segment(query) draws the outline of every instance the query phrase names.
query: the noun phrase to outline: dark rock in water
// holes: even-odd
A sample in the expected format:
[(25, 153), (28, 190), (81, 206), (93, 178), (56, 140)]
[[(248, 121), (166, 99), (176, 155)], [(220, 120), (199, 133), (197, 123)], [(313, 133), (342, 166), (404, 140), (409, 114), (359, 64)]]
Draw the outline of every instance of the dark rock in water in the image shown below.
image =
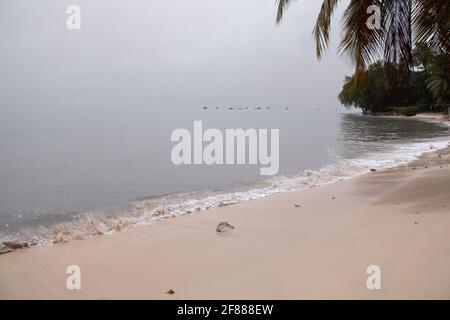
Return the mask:
[(294, 204), (294, 207), (298, 208), (301, 207), (299, 204)]
[(375, 169), (371, 168), (370, 171), (373, 172), (378, 171)]
[(13, 251), (14, 250), (4, 248), (0, 248), (0, 254), (3, 254), (8, 253)]
[(204, 106), (203, 109), (208, 109), (208, 107), (206, 106)]
[(175, 291), (171, 289), (167, 291), (166, 290), (166, 294), (171, 295), (175, 294)]
[(221, 203), (217, 206), (220, 207), (224, 207), (229, 206), (235, 203), (229, 203), (223, 202), (225, 203)]
[(28, 248), (28, 244), (27, 243), (23, 243), (10, 241), (4, 241), (3, 244), (4, 247), (7, 247), (13, 249), (13, 250), (25, 248)]
[(234, 227), (234, 226), (225, 221), (221, 222), (220, 222), (216, 228), (216, 232), (221, 233), (227, 232), (235, 228)]
[(6, 253), (11, 251), (26, 248), (30, 247), (29, 246), (27, 243), (23, 243), (11, 241), (5, 241), (2, 243), (2, 247), (0, 249), (0, 254), (2, 253)]

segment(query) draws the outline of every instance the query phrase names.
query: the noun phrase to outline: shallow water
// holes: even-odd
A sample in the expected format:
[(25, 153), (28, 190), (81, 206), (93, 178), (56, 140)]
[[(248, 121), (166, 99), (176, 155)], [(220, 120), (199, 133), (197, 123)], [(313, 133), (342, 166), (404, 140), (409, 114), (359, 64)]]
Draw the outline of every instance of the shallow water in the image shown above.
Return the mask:
[[(225, 204), (254, 199), (308, 185), (325, 183), (367, 172), (372, 168), (383, 168), (410, 161), (432, 146), (439, 148), (444, 147), (449, 139), (449, 129), (445, 126), (407, 118), (367, 117), (356, 114), (340, 113), (337, 109), (323, 110), (312, 107), (255, 107), (229, 110), (228, 106), (207, 108), (174, 108), (169, 115), (164, 108), (36, 108), (0, 108), (0, 146), (2, 153), (0, 160), (0, 229), (3, 238), (17, 236), (17, 231), (40, 226), (50, 227), (56, 223), (68, 222), (77, 224), (78, 238), (85, 232), (91, 233), (92, 222), (96, 231), (100, 222), (102, 232), (136, 224), (147, 223), (162, 217), (170, 217)], [(202, 120), (205, 128), (278, 128), (280, 132), (280, 170), (277, 176), (266, 179), (259, 175), (259, 165), (176, 166), (171, 162), (170, 152), (175, 143), (170, 141), (171, 132), (178, 127), (193, 131), (193, 120)], [(72, 226), (64, 224), (66, 235)], [(47, 230), (41, 232), (54, 234), (60, 231)]]

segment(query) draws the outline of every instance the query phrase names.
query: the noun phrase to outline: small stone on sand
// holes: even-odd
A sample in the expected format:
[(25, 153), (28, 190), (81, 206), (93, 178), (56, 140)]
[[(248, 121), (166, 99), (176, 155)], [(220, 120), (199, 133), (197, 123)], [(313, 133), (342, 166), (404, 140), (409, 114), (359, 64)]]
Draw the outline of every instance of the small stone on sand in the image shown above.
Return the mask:
[(225, 221), (221, 222), (220, 222), (216, 228), (216, 232), (218, 233), (222, 233), (227, 232), (235, 228), (234, 227), (234, 226)]

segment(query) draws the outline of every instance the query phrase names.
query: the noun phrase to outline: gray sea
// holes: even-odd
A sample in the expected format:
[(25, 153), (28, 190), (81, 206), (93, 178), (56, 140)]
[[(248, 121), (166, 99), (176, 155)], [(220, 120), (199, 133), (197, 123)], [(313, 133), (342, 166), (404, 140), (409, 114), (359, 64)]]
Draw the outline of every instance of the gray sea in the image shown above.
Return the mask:
[[(0, 107), (0, 228), (3, 239), (19, 237), (38, 243), (49, 241), (56, 235), (70, 239), (75, 236), (69, 230), (74, 227), (77, 237), (98, 233), (111, 232), (119, 228), (152, 222), (160, 218), (171, 217), (226, 204), (255, 199), (312, 185), (327, 183), (363, 174), (373, 168), (392, 167), (412, 160), (424, 152), (444, 147), (450, 139), (448, 126), (407, 118), (364, 116), (337, 108), (324, 109), (304, 106), (222, 106), (218, 105), (186, 109), (181, 106), (168, 110), (156, 106), (127, 108), (123, 107), (58, 108), (54, 107)], [(202, 120), (204, 128), (280, 129), (280, 158), (279, 173), (271, 178), (259, 175), (259, 165), (174, 165), (170, 158), (171, 150), (176, 143), (170, 140), (172, 130), (183, 127), (192, 132), (194, 120)]]

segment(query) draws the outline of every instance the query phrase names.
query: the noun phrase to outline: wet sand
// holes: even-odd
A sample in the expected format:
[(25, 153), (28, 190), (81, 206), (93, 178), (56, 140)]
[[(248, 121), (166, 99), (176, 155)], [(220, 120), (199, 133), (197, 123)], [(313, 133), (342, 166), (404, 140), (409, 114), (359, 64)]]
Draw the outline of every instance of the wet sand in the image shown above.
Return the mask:
[[(210, 210), (163, 221), (114, 234), (76, 242), (20, 250), (0, 256), (0, 299), (26, 298), (55, 299), (217, 299), (341, 299), (450, 299), (450, 148), (440, 151), (426, 154), (408, 165), (386, 170), (373, 172), (363, 176), (305, 190), (280, 194), (267, 198)], [(66, 285), (66, 267), (77, 264), (81, 269), (81, 290), (67, 290)], [(365, 284), (368, 276), (366, 272), (368, 265), (378, 265), (381, 270), (381, 290), (369, 290)], [(224, 234), (216, 234), (216, 225), (222, 221), (227, 221), (236, 228)], [(174, 295), (167, 294), (167, 290), (174, 290)]]

